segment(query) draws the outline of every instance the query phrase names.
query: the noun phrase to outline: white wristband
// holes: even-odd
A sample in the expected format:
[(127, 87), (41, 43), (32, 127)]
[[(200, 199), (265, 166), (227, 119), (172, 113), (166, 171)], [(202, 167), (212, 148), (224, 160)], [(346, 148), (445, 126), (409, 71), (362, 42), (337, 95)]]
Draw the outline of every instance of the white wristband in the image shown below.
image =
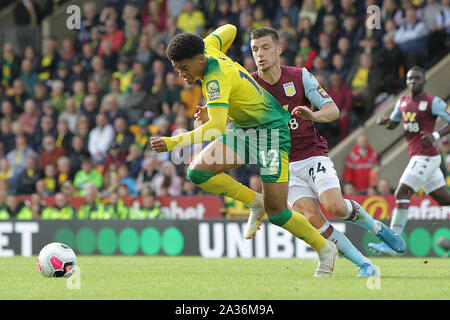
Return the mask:
[(440, 135), (438, 131), (434, 131), (432, 134), (433, 138), (434, 136), (435, 141), (439, 140), (441, 136)]

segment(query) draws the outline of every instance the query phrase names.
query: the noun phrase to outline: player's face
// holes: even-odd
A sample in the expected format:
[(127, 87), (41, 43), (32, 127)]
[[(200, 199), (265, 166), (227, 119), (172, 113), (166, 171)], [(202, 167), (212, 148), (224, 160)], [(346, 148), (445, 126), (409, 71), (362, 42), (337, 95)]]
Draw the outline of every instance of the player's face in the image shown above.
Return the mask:
[(406, 83), (409, 90), (413, 93), (419, 93), (423, 90), (424, 84), (424, 78), (422, 73), (418, 71), (412, 70), (407, 73)]
[(203, 77), (206, 60), (204, 55), (199, 55), (192, 58), (180, 60), (181, 61), (172, 61), (172, 64), (182, 78), (191, 85), (195, 83), (195, 81)]
[(279, 62), (279, 57), (281, 53), (281, 48), (279, 44), (274, 42), (274, 41), (270, 35), (269, 35), (254, 39), (251, 40), (251, 45), (253, 57), (259, 71), (266, 71)]

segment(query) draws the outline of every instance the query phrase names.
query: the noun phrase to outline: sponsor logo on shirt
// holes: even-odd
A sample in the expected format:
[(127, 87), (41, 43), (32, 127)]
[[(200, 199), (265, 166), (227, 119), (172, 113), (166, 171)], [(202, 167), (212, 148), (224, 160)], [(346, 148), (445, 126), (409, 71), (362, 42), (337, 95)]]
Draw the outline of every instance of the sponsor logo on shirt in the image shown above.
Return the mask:
[(213, 100), (220, 99), (221, 97), (220, 91), (219, 84), (217, 80), (211, 80), (213, 81), (209, 81), (206, 85), (206, 88), (208, 100)]

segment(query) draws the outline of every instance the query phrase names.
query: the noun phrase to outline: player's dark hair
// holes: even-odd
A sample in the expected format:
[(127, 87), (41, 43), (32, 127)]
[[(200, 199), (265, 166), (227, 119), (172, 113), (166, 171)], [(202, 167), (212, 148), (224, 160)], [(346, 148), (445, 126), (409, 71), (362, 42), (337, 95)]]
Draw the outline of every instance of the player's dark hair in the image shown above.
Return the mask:
[(410, 71), (414, 71), (419, 72), (422, 74), (424, 79), (425, 79), (426, 73), (425, 69), (421, 68), (423, 67), (418, 66), (414, 66), (410, 68), (408, 72)]
[(205, 46), (202, 38), (197, 35), (190, 33), (183, 33), (174, 37), (170, 42), (166, 50), (166, 54), (169, 59), (173, 61), (178, 61), (191, 58), (195, 56), (204, 52), (204, 48)]
[(279, 35), (277, 31), (275, 29), (266, 27), (261, 27), (263, 28), (259, 28), (252, 31), (250, 35), (252, 40), (255, 39), (257, 39), (269, 35), (275, 43), (279, 43)]

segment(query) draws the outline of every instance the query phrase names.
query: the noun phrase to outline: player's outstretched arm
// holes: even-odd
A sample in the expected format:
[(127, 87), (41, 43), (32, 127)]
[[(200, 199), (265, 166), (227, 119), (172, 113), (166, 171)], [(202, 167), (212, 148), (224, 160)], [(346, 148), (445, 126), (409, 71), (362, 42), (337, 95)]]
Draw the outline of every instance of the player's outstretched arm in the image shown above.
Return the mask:
[(153, 138), (151, 141), (152, 148), (158, 152), (163, 152), (170, 151), (177, 146), (184, 146), (211, 141), (221, 136), (226, 133), (226, 127), (228, 111), (228, 107), (216, 106), (218, 107), (208, 107), (208, 115), (209, 119), (207, 122), (193, 130), (173, 137), (169, 137)]

